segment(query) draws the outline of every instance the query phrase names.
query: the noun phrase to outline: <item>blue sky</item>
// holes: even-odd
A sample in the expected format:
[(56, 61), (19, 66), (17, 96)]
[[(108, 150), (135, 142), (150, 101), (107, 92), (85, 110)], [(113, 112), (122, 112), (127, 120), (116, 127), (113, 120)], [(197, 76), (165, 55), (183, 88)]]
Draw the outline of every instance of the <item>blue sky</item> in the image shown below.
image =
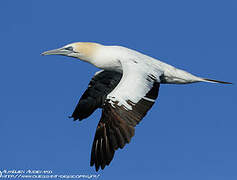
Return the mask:
[[(221, 1), (217, 0), (209, 1), (205, 0), (193, 1), (187, 0), (121, 1), (80, 1), (76, 0), (64, 1), (50, 0), (32, 1), (28, 0), (20, 1), (0, 1), (0, 50), (0, 75), (1, 79), (0, 108), (1, 115), (0, 128), (1, 145), (0, 152), (1, 156), (0, 169), (42, 169), (51, 170), (56, 174), (100, 174), (100, 179), (119, 179), (123, 178), (142, 179), (146, 178), (153, 179), (171, 180), (176, 179), (189, 180), (202, 179), (229, 180), (237, 178), (237, 125), (236, 116), (237, 98), (236, 94), (237, 38), (236, 32), (237, 2), (233, 0)], [(90, 153), (95, 131), (101, 111), (99, 110), (87, 119), (81, 122), (75, 122), (67, 118), (72, 113), (77, 102), (87, 86), (88, 82), (97, 69), (89, 64), (68, 57), (52, 56), (39, 56), (43, 51), (59, 47), (75, 41), (93, 41), (108, 45), (121, 45), (135, 49), (195, 74), (204, 77), (233, 82), (236, 85), (222, 85), (203, 83), (187, 85), (162, 85), (160, 91), (158, 100), (149, 113), (136, 128), (136, 134), (131, 143), (122, 150), (117, 151), (111, 165), (103, 171), (95, 172), (94, 168), (89, 167)]]

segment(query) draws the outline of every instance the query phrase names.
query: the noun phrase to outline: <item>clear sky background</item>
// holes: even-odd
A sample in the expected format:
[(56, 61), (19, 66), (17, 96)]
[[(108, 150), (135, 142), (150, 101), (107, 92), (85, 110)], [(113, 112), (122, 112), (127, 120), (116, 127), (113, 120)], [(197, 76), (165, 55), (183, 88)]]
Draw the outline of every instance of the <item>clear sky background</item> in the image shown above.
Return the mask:
[[(0, 77), (1, 81), (0, 90), (0, 135), (1, 141), (0, 156), (0, 170), (7, 169), (39, 169), (52, 170), (54, 174), (100, 174), (100, 179), (153, 179), (172, 180), (176, 179), (189, 180), (211, 179), (216, 180), (237, 180), (237, 118), (236, 114), (237, 106), (237, 77), (236, 73), (237, 61), (237, 0), (202, 0), (194, 1), (186, 0), (120, 1), (94, 1), (76, 0), (60, 1), (56, 0), (24, 1), (13, 0), (5, 1), (1, 0), (0, 5)], [(90, 153), (96, 127), (100, 117), (100, 109), (87, 119), (81, 122), (74, 122), (69, 118), (92, 76), (98, 69), (81, 61), (67, 57), (53, 56), (39, 56), (42, 51), (57, 48), (74, 41), (91, 41), (109, 45), (121, 45), (134, 49), (200, 76), (232, 82), (236, 85), (223, 85), (204, 83), (200, 83), (188, 85), (161, 85), (159, 96), (158, 100), (149, 113), (136, 128), (136, 134), (129, 145), (122, 150), (118, 150), (110, 166), (97, 173), (89, 165)]]

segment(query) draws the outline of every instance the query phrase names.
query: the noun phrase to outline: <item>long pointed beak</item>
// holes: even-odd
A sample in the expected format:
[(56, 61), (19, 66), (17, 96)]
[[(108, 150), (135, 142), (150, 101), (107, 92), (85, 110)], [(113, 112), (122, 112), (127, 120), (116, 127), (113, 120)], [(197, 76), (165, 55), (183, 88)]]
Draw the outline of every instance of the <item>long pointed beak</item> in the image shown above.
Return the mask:
[(46, 51), (40, 54), (43, 55), (66, 55), (70, 53), (66, 50), (62, 48), (58, 48), (60, 49), (57, 49)]

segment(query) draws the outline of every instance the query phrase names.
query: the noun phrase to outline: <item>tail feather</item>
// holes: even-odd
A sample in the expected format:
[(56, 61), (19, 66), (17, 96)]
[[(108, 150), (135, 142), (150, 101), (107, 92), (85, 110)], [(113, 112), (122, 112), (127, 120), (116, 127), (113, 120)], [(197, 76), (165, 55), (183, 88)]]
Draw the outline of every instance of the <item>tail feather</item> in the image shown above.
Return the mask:
[(225, 84), (234, 84), (230, 82), (218, 81), (220, 80), (214, 80), (205, 78), (201, 78), (206, 82), (218, 83)]

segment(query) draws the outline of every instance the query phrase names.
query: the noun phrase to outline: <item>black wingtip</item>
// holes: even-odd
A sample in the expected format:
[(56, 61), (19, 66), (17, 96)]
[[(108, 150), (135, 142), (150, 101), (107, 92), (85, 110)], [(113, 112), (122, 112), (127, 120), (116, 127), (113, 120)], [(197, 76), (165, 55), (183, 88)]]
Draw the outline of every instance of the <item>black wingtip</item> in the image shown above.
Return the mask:
[(68, 118), (71, 118), (69, 119), (73, 118), (73, 122), (74, 121), (78, 120), (76, 118), (72, 116), (68, 116)]

